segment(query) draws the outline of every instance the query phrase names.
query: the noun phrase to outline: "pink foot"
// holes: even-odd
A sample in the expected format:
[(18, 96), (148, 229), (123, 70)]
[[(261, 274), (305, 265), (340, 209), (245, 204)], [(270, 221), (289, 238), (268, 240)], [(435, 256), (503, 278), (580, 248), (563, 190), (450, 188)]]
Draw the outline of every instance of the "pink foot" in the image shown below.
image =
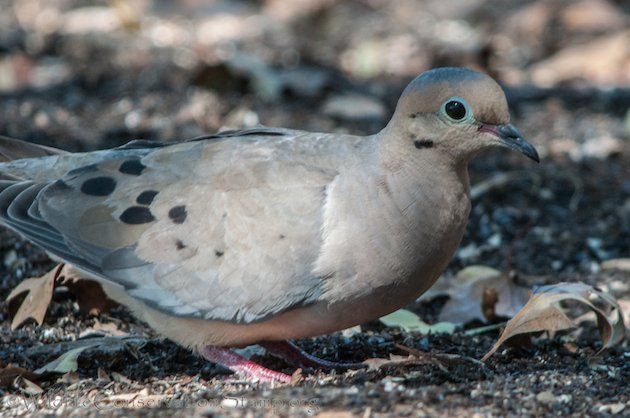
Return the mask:
[(201, 352), (203, 357), (212, 362), (223, 366), (246, 378), (261, 382), (272, 382), (291, 383), (292, 377), (283, 373), (274, 371), (266, 368), (226, 348), (211, 346), (206, 346)]
[(308, 367), (325, 369), (329, 370), (333, 369), (337, 370), (354, 369), (359, 369), (368, 367), (361, 363), (353, 363), (335, 362), (322, 359), (307, 353), (290, 341), (270, 341), (257, 343), (274, 355), (281, 358), (293, 366), (304, 368)]

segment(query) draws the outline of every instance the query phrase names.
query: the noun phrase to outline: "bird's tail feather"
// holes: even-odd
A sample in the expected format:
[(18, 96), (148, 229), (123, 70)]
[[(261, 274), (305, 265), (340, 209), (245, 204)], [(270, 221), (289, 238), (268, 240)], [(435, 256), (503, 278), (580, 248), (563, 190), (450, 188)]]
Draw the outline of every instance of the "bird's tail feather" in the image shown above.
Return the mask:
[(20, 159), (41, 157), (64, 154), (65, 151), (16, 139), (0, 136), (0, 162), (6, 162)]

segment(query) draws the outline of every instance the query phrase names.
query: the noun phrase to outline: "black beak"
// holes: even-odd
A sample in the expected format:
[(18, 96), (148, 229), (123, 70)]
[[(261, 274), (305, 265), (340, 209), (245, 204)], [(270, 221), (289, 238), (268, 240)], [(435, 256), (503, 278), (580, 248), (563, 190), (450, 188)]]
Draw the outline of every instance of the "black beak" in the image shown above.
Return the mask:
[(537, 151), (530, 143), (525, 140), (521, 132), (517, 128), (510, 124), (504, 125), (496, 125), (482, 124), (479, 129), (481, 131), (487, 132), (497, 136), (500, 140), (500, 144), (509, 148), (519, 151), (523, 154), (536, 162), (540, 161)]

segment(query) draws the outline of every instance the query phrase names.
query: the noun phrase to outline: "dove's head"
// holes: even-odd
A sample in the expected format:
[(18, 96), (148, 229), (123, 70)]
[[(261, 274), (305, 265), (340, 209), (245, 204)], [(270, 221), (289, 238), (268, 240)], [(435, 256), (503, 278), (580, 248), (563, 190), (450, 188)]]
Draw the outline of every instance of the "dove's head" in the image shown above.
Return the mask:
[(525, 140), (519, 130), (510, 124), (510, 117), (506, 98), (502, 89), (490, 76), (464, 68), (438, 68), (426, 72), (414, 79), (405, 89), (399, 101), (393, 117), (387, 129), (395, 129), (397, 133), (396, 137), (405, 142), (405, 148), (412, 152), (417, 152), (429, 148), (442, 152), (458, 161), (466, 162), (478, 152), (489, 147), (502, 146), (516, 150), (536, 161), (540, 160), (534, 147)]

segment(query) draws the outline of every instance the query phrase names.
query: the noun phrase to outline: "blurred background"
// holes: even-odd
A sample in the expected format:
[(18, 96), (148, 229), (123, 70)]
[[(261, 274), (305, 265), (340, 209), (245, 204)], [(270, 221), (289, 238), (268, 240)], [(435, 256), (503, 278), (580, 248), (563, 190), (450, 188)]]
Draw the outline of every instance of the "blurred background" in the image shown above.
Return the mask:
[(552, 274), (557, 277), (599, 274), (605, 261), (630, 256), (630, 115), (630, 2), (619, 0), (397, 0), (247, 0), (132, 0), (91, 1), (69, 0), (0, 0), (0, 134), (77, 151), (112, 147), (136, 138), (178, 140), (226, 128), (240, 128), (260, 124), (320, 131), (374, 133), (385, 125), (404, 86), (420, 72), (436, 66), (465, 66), (489, 73), (506, 87), (515, 123), (537, 147), (544, 161), (537, 166), (513, 153), (494, 151), (473, 162), (474, 208), (467, 235), (449, 271), (477, 262), (532, 274)]

